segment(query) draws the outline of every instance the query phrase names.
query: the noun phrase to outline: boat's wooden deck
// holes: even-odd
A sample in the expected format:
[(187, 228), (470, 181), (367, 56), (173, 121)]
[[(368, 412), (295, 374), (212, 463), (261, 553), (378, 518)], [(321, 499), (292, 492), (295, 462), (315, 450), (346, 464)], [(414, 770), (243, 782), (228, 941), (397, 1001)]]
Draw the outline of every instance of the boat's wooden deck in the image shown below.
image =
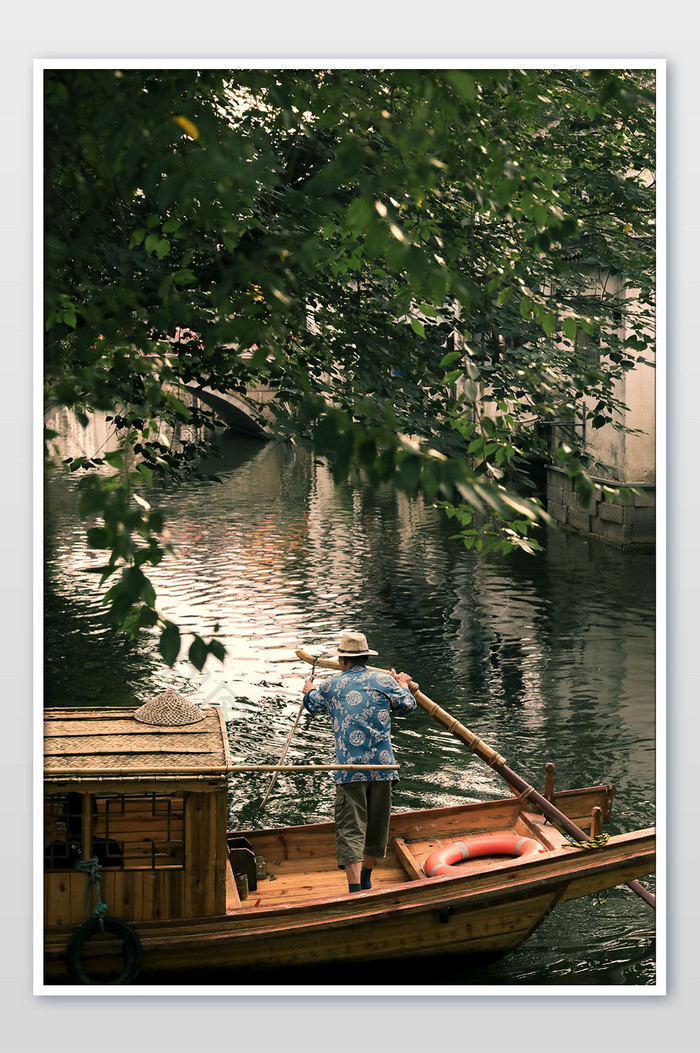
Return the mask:
[[(264, 857), (268, 876), (257, 881), (257, 889), (250, 891), (247, 899), (240, 900), (229, 860), (227, 879), (227, 913), (251, 910), (261, 906), (276, 907), (347, 894), (347, 880), (344, 872), (337, 865), (332, 827), (328, 824), (310, 842), (308, 834), (298, 841), (292, 834), (276, 836), (272, 831), (246, 834), (256, 854)], [(402, 831), (391, 830), (386, 857), (378, 862), (372, 877), (372, 890), (380, 889), (408, 881), (425, 878), (420, 866), (436, 848), (484, 831), (474, 828), (465, 817), (460, 825), (449, 822), (450, 829), (439, 830), (421, 838), (401, 836)], [(560, 847), (566, 840), (539, 816), (520, 811), (510, 823), (499, 826), (498, 832), (538, 838), (548, 848)], [(459, 867), (465, 874), (483, 872), (494, 864), (503, 862), (503, 855), (464, 861)]]

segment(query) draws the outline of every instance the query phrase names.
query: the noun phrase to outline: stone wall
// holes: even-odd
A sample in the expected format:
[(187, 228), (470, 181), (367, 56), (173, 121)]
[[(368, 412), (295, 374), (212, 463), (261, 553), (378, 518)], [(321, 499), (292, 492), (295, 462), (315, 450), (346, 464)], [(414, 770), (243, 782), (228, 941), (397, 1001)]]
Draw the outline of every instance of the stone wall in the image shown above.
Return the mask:
[[(655, 484), (623, 484), (600, 479), (595, 480), (597, 486), (590, 504), (587, 508), (582, 505), (574, 489), (573, 482), (562, 469), (554, 466), (547, 466), (547, 511), (560, 524), (568, 530), (595, 538), (619, 548), (651, 549), (655, 546), (656, 505)], [(602, 487), (606, 485), (614, 486), (626, 485), (635, 487), (639, 492), (625, 497), (605, 493)]]

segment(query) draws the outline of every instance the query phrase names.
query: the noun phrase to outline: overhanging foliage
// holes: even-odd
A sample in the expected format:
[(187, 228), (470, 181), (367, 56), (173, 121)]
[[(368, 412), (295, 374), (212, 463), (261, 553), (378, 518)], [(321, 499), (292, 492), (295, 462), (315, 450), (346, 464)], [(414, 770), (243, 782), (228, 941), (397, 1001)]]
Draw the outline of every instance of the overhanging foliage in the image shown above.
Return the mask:
[[(536, 546), (536, 529), (547, 517), (528, 484), (530, 464), (548, 451), (553, 421), (580, 417), (583, 397), (591, 427), (618, 426), (618, 382), (650, 349), (654, 285), (654, 73), (641, 70), (55, 70), (45, 73), (45, 235), (46, 401), (71, 407), (82, 421), (94, 409), (107, 410), (121, 439), (118, 453), (68, 464), (81, 474), (81, 512), (91, 520), (90, 544), (106, 551), (107, 613), (116, 629), (160, 628), (162, 657), (172, 665), (181, 649), (179, 628), (162, 617), (146, 569), (164, 558), (163, 515), (153, 508), (156, 483), (200, 469), (201, 443), (163, 444), (160, 426), (207, 422), (206, 411), (187, 408), (181, 385), (194, 381), (226, 392), (262, 381), (277, 387), (277, 433), (327, 455), (339, 479), (354, 467), (439, 503), (459, 524), (464, 543), (487, 551)], [(584, 499), (590, 490), (585, 449), (571, 445), (556, 451)], [(224, 657), (220, 643), (194, 637), (189, 658), (200, 670), (209, 654)], [(593, 364), (582, 349), (586, 336), (596, 339), (600, 357)]]

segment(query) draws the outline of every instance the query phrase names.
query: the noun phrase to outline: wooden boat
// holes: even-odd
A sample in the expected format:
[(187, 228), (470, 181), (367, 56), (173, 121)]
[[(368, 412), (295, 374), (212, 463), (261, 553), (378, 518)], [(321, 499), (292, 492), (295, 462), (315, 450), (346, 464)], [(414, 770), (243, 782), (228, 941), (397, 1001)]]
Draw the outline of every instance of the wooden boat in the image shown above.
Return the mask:
[[(336, 865), (333, 823), (255, 830), (228, 830), (228, 786), (231, 773), (280, 767), (232, 764), (223, 714), (216, 708), (202, 709), (195, 723), (161, 726), (139, 722), (133, 709), (54, 709), (45, 711), (45, 788), (44, 959), (46, 983), (123, 983), (151, 975), (182, 983), (206, 969), (244, 971), (249, 981), (271, 969), (313, 964), (460, 955), (483, 963), (517, 949), (557, 905), (654, 872), (655, 836), (653, 828), (604, 838), (601, 827), (611, 819), (612, 785), (554, 792), (550, 765), (542, 796), (535, 792), (480, 803), (395, 813), (392, 817), (387, 857), (374, 869), (372, 890), (348, 894), (345, 874)], [(471, 857), (440, 876), (427, 876), (422, 865), (435, 851), (476, 837), (513, 835), (536, 842), (536, 855)], [(565, 821), (589, 836), (577, 846), (560, 828)], [(562, 819), (555, 826), (533, 799)]]

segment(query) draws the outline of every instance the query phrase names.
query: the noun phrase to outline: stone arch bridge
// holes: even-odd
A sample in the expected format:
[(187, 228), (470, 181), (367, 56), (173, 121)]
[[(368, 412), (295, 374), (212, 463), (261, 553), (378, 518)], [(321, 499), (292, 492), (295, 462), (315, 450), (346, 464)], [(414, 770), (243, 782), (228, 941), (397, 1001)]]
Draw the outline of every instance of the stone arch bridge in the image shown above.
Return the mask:
[(270, 405), (275, 397), (275, 391), (267, 387), (249, 388), (245, 395), (237, 392), (225, 393), (190, 381), (186, 386), (194, 405), (198, 401), (205, 404), (216, 411), (219, 417), (229, 429), (262, 438), (269, 438), (270, 426), (274, 418)]

